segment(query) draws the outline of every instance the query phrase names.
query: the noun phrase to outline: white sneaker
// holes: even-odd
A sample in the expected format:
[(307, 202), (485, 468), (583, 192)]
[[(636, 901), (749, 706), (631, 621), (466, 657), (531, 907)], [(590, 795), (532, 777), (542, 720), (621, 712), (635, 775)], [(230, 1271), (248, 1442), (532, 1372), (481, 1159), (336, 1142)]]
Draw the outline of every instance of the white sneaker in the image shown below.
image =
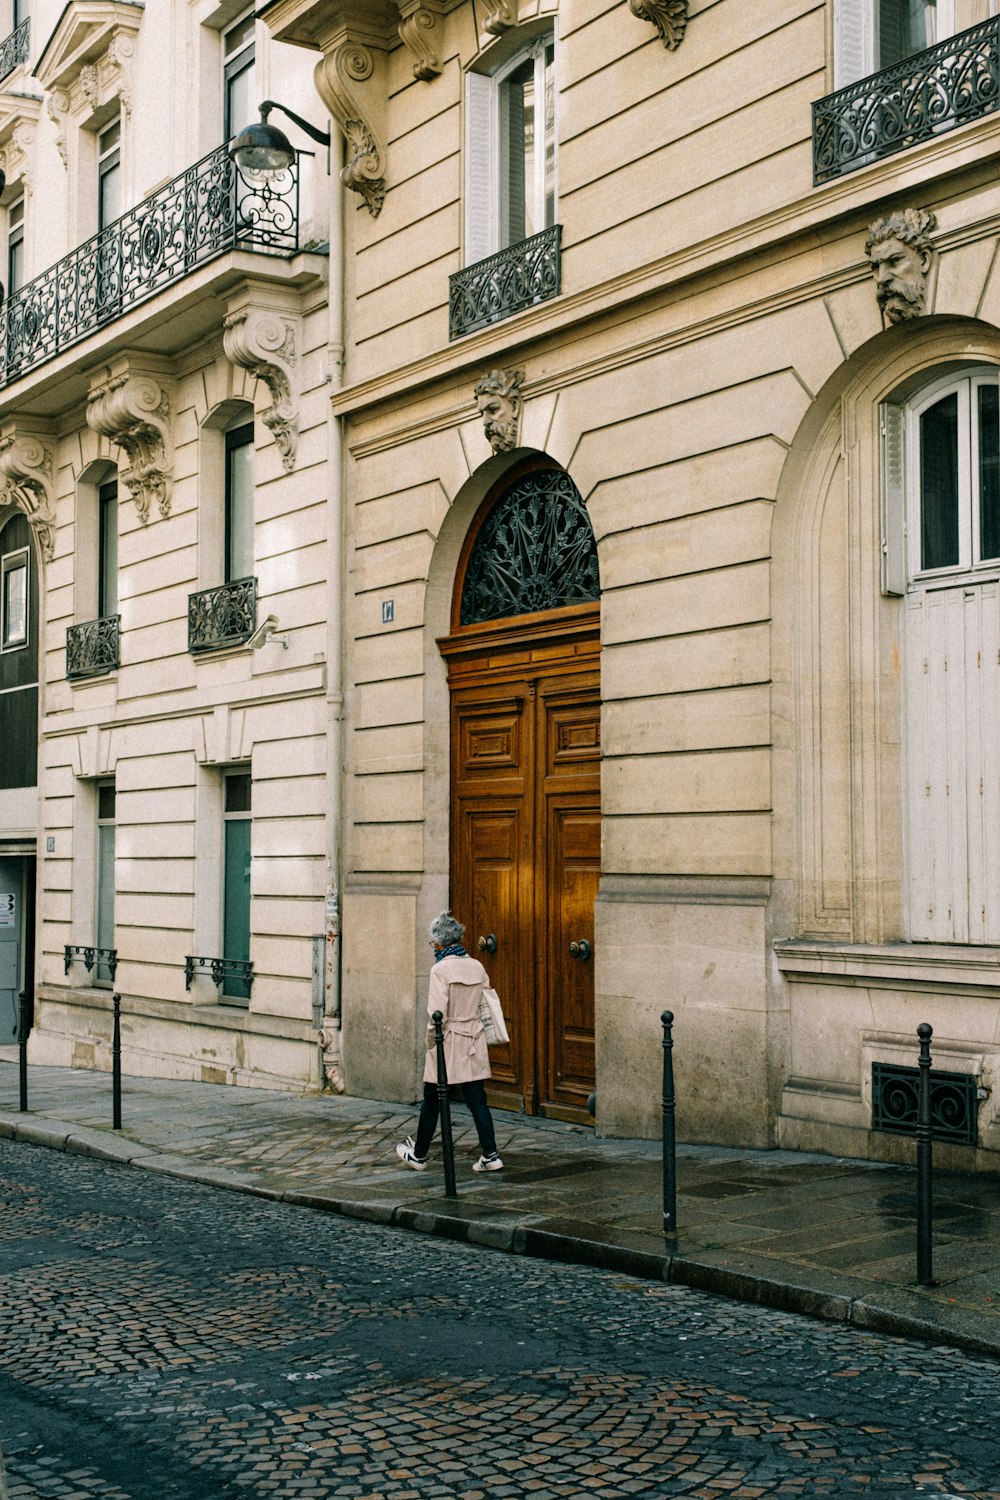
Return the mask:
[(396, 1154), (403, 1163), (415, 1170), (422, 1171), (427, 1168), (427, 1158), (417, 1158), (414, 1149), (415, 1144), (413, 1138), (407, 1138), (406, 1142), (396, 1145)]
[(479, 1172), (492, 1172), (501, 1170), (504, 1164), (502, 1160), (496, 1152), (489, 1156), (481, 1155), (479, 1159), (473, 1163), (472, 1171)]

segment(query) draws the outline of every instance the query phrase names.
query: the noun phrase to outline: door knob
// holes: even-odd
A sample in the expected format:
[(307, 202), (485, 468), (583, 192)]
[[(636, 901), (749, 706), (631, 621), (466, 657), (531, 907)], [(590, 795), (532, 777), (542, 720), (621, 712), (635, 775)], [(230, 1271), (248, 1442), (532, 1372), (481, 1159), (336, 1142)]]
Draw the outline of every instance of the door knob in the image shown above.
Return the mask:
[(584, 962), (588, 961), (592, 952), (592, 948), (590, 943), (585, 940), (574, 941), (570, 943), (569, 948), (570, 955)]
[(493, 955), (497, 949), (497, 941), (494, 935), (491, 933), (486, 936), (480, 936), (477, 941), (477, 947), (480, 952), (485, 952)]

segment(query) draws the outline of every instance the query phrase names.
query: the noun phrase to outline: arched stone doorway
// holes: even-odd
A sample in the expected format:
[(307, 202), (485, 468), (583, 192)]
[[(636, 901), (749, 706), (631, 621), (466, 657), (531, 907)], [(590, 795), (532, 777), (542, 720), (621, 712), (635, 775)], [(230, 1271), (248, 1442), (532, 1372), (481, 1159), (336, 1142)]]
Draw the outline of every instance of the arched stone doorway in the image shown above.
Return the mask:
[(569, 475), (545, 455), (533, 454), (509, 469), (486, 496), (469, 529), (459, 562), (449, 636), (438, 643), (448, 665), (451, 712), (451, 811), (450, 878), (452, 908), (467, 927), (466, 942), (483, 960), (504, 1002), (511, 1033), (510, 1047), (492, 1049), (494, 1104), (567, 1119), (587, 1119), (586, 1100), (594, 1085), (594, 905), (600, 872), (600, 587), (595, 539), (583, 501)]

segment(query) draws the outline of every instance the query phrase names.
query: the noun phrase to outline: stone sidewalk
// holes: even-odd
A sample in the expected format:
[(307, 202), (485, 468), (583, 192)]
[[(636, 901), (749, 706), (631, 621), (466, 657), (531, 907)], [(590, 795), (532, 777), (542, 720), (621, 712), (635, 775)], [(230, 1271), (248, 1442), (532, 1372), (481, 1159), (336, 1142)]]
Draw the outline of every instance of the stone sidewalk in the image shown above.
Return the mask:
[(596, 1265), (872, 1329), (1000, 1356), (1000, 1187), (995, 1176), (935, 1173), (934, 1288), (917, 1286), (915, 1256), (915, 1174), (913, 1169), (816, 1155), (689, 1146), (678, 1147), (677, 1238), (665, 1242), (662, 1232), (662, 1177), (658, 1143), (599, 1139), (587, 1128), (495, 1112), (504, 1170), (494, 1176), (470, 1172), (479, 1148), (465, 1107), (454, 1106), (458, 1200), (445, 1198), (439, 1149), (425, 1174), (401, 1168), (393, 1147), (415, 1128), (415, 1108), (338, 1096), (307, 1095), (130, 1077), (123, 1082), (123, 1129), (112, 1131), (111, 1078), (105, 1073), (33, 1066), (29, 1072), (29, 1112), (19, 1113), (17, 1050), (0, 1048), (0, 1135), (219, 1186), (515, 1253)]

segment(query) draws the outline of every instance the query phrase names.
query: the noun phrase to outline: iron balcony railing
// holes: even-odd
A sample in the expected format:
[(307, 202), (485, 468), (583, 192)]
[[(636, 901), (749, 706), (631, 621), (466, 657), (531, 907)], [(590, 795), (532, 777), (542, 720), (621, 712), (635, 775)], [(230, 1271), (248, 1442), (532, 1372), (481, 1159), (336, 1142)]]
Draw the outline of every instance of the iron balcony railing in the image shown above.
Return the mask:
[(27, 60), (29, 50), (30, 28), (30, 18), (23, 20), (15, 29), (0, 45), (0, 80), (5, 78), (20, 64)]
[(191, 955), (185, 957), (185, 990), (190, 990), (195, 974), (196, 967), (208, 971), (217, 987), (231, 997), (249, 999), (253, 981), (253, 961)]
[(94, 971), (96, 965), (96, 982), (114, 983), (117, 965), (117, 950), (113, 948), (105, 948), (88, 945), (65, 945), (64, 950), (64, 974), (69, 975), (71, 965), (74, 960), (82, 962), (89, 975)]
[(555, 225), (455, 273), (449, 278), (449, 338), (453, 339), (501, 320), (525, 308), (559, 294), (561, 274), (561, 225)]
[(250, 183), (231, 161), (226, 146), (221, 146), (13, 294), (6, 302), (0, 324), (0, 386), (5, 385), (111, 322), (200, 266), (235, 248), (288, 257), (298, 249), (298, 167), (296, 163), (269, 185)]
[(194, 653), (216, 650), (240, 644), (248, 640), (256, 628), (256, 579), (252, 577), (229, 582), (217, 587), (189, 595), (188, 616), (188, 651)]
[(67, 627), (66, 642), (66, 674), (69, 679), (85, 678), (104, 674), (118, 668), (120, 664), (120, 615), (114, 615)]
[(995, 111), (1000, 101), (1000, 17), (993, 17), (833, 94), (813, 104), (813, 182), (818, 185)]

